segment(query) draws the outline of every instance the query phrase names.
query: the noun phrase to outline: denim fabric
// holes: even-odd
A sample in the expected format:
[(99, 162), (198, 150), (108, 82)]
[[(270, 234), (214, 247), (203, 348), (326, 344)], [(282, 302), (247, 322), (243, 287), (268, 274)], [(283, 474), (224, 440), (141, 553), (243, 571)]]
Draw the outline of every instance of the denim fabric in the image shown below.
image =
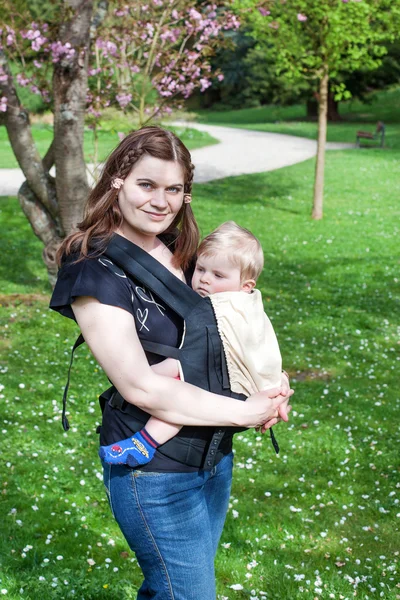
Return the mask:
[(122, 465), (104, 465), (104, 481), (111, 510), (130, 547), (135, 553), (145, 578), (137, 596), (138, 600), (216, 600), (214, 558), (223, 527), (229, 502), (232, 474), (233, 454), (228, 454), (210, 472), (178, 473), (145, 472)]

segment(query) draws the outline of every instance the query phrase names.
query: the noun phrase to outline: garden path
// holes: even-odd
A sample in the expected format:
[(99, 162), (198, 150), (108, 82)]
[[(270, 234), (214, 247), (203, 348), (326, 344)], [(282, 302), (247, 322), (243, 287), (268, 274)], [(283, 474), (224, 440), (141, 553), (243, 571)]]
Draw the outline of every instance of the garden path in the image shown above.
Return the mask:
[[(172, 124), (180, 127), (185, 126), (205, 131), (220, 141), (221, 143), (197, 149), (191, 151), (193, 163), (196, 165), (194, 181), (201, 183), (232, 176), (270, 171), (294, 164), (309, 159), (315, 155), (317, 147), (316, 141), (300, 137), (213, 125), (200, 124), (191, 122), (176, 121)], [(25, 179), (20, 169), (0, 169), (0, 196), (15, 196), (19, 188)], [(353, 148), (354, 144), (336, 143), (327, 143), (327, 149), (338, 149)]]
[[(220, 143), (191, 151), (193, 163), (196, 165), (194, 182), (206, 182), (232, 176), (270, 171), (301, 162), (316, 155), (317, 147), (316, 141), (301, 137), (214, 125), (191, 123), (185, 123), (190, 127), (205, 131), (220, 141)], [(327, 150), (354, 148), (354, 144), (338, 143), (331, 142), (327, 144)], [(174, 122), (174, 125), (182, 125), (182, 122)]]

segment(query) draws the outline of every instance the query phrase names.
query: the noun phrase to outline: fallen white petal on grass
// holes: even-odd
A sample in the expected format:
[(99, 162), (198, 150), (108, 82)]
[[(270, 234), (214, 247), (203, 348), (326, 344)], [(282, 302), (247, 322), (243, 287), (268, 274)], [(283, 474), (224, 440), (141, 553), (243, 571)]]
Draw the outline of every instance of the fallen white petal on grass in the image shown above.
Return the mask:
[(238, 591), (243, 590), (243, 586), (240, 584), (234, 584), (230, 586), (230, 588), (236, 591)]

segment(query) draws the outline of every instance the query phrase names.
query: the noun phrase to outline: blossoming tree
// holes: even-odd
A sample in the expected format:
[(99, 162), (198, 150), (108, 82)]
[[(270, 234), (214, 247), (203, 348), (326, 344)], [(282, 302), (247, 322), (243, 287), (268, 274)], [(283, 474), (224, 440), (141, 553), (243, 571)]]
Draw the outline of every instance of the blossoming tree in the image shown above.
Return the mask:
[[(55, 23), (42, 22), (38, 19), (28, 24), (27, 15), (14, 10), (12, 0), (4, 0), (7, 4), (7, 22), (0, 24), (0, 123), (6, 126), (12, 148), (26, 179), (18, 194), (19, 201), (35, 233), (45, 245), (43, 255), (51, 283), (55, 281), (56, 272), (55, 253), (63, 237), (72, 231), (82, 217), (88, 186), (83, 150), (83, 137), (85, 117), (95, 131), (104, 108), (111, 106), (136, 113), (139, 127), (157, 116), (171, 111), (174, 105), (189, 97), (196, 88), (203, 91), (212, 84), (212, 79), (223, 75), (211, 72), (210, 58), (215, 47), (222, 44), (224, 31), (239, 28), (238, 18), (229, 11), (228, 0), (209, 2), (193, 0), (150, 0), (146, 3), (129, 3), (122, 1), (62, 0)], [(42, 96), (54, 113), (54, 138), (44, 158), (40, 156), (33, 140), (28, 111), (22, 106), (17, 93), (16, 83)], [(49, 173), (54, 164), (56, 171), (55, 179)], [(17, 65), (17, 74), (11, 69), (10, 64)]]
[[(340, 72), (350, 73), (359, 69), (367, 70), (377, 68), (386, 52), (386, 46), (396, 37), (400, 22), (400, 0), (238, 0), (236, 4), (239, 12), (245, 15), (254, 36), (260, 47), (273, 54), (279, 73), (294, 81), (303, 78), (316, 81), (319, 87), (318, 100), (319, 107), (318, 126), (318, 142), (312, 218), (320, 220), (323, 216), (323, 196), (328, 94), (328, 82)], [(343, 83), (335, 90), (337, 99), (349, 96)]]

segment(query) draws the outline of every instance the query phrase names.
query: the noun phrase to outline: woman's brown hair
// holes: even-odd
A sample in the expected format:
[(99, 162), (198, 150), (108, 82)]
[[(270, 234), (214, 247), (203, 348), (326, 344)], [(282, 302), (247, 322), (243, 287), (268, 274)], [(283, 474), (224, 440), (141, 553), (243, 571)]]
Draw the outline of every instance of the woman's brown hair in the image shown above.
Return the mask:
[[(137, 161), (145, 154), (162, 160), (179, 162), (184, 172), (184, 194), (191, 194), (194, 168), (189, 151), (177, 136), (171, 132), (155, 126), (146, 126), (127, 135), (110, 155), (105, 164), (99, 180), (89, 195), (85, 209), (84, 219), (77, 225), (78, 231), (69, 235), (62, 243), (57, 253), (58, 264), (61, 264), (62, 257), (74, 253), (79, 253), (78, 261), (88, 256), (98, 256), (104, 252), (113, 233), (121, 226), (123, 219), (118, 202), (118, 190), (112, 187), (112, 182), (118, 178), (125, 180)], [(199, 240), (199, 231), (190, 204), (183, 203), (173, 222), (163, 234), (172, 234), (175, 244), (173, 261), (175, 265), (186, 269), (196, 252)]]

